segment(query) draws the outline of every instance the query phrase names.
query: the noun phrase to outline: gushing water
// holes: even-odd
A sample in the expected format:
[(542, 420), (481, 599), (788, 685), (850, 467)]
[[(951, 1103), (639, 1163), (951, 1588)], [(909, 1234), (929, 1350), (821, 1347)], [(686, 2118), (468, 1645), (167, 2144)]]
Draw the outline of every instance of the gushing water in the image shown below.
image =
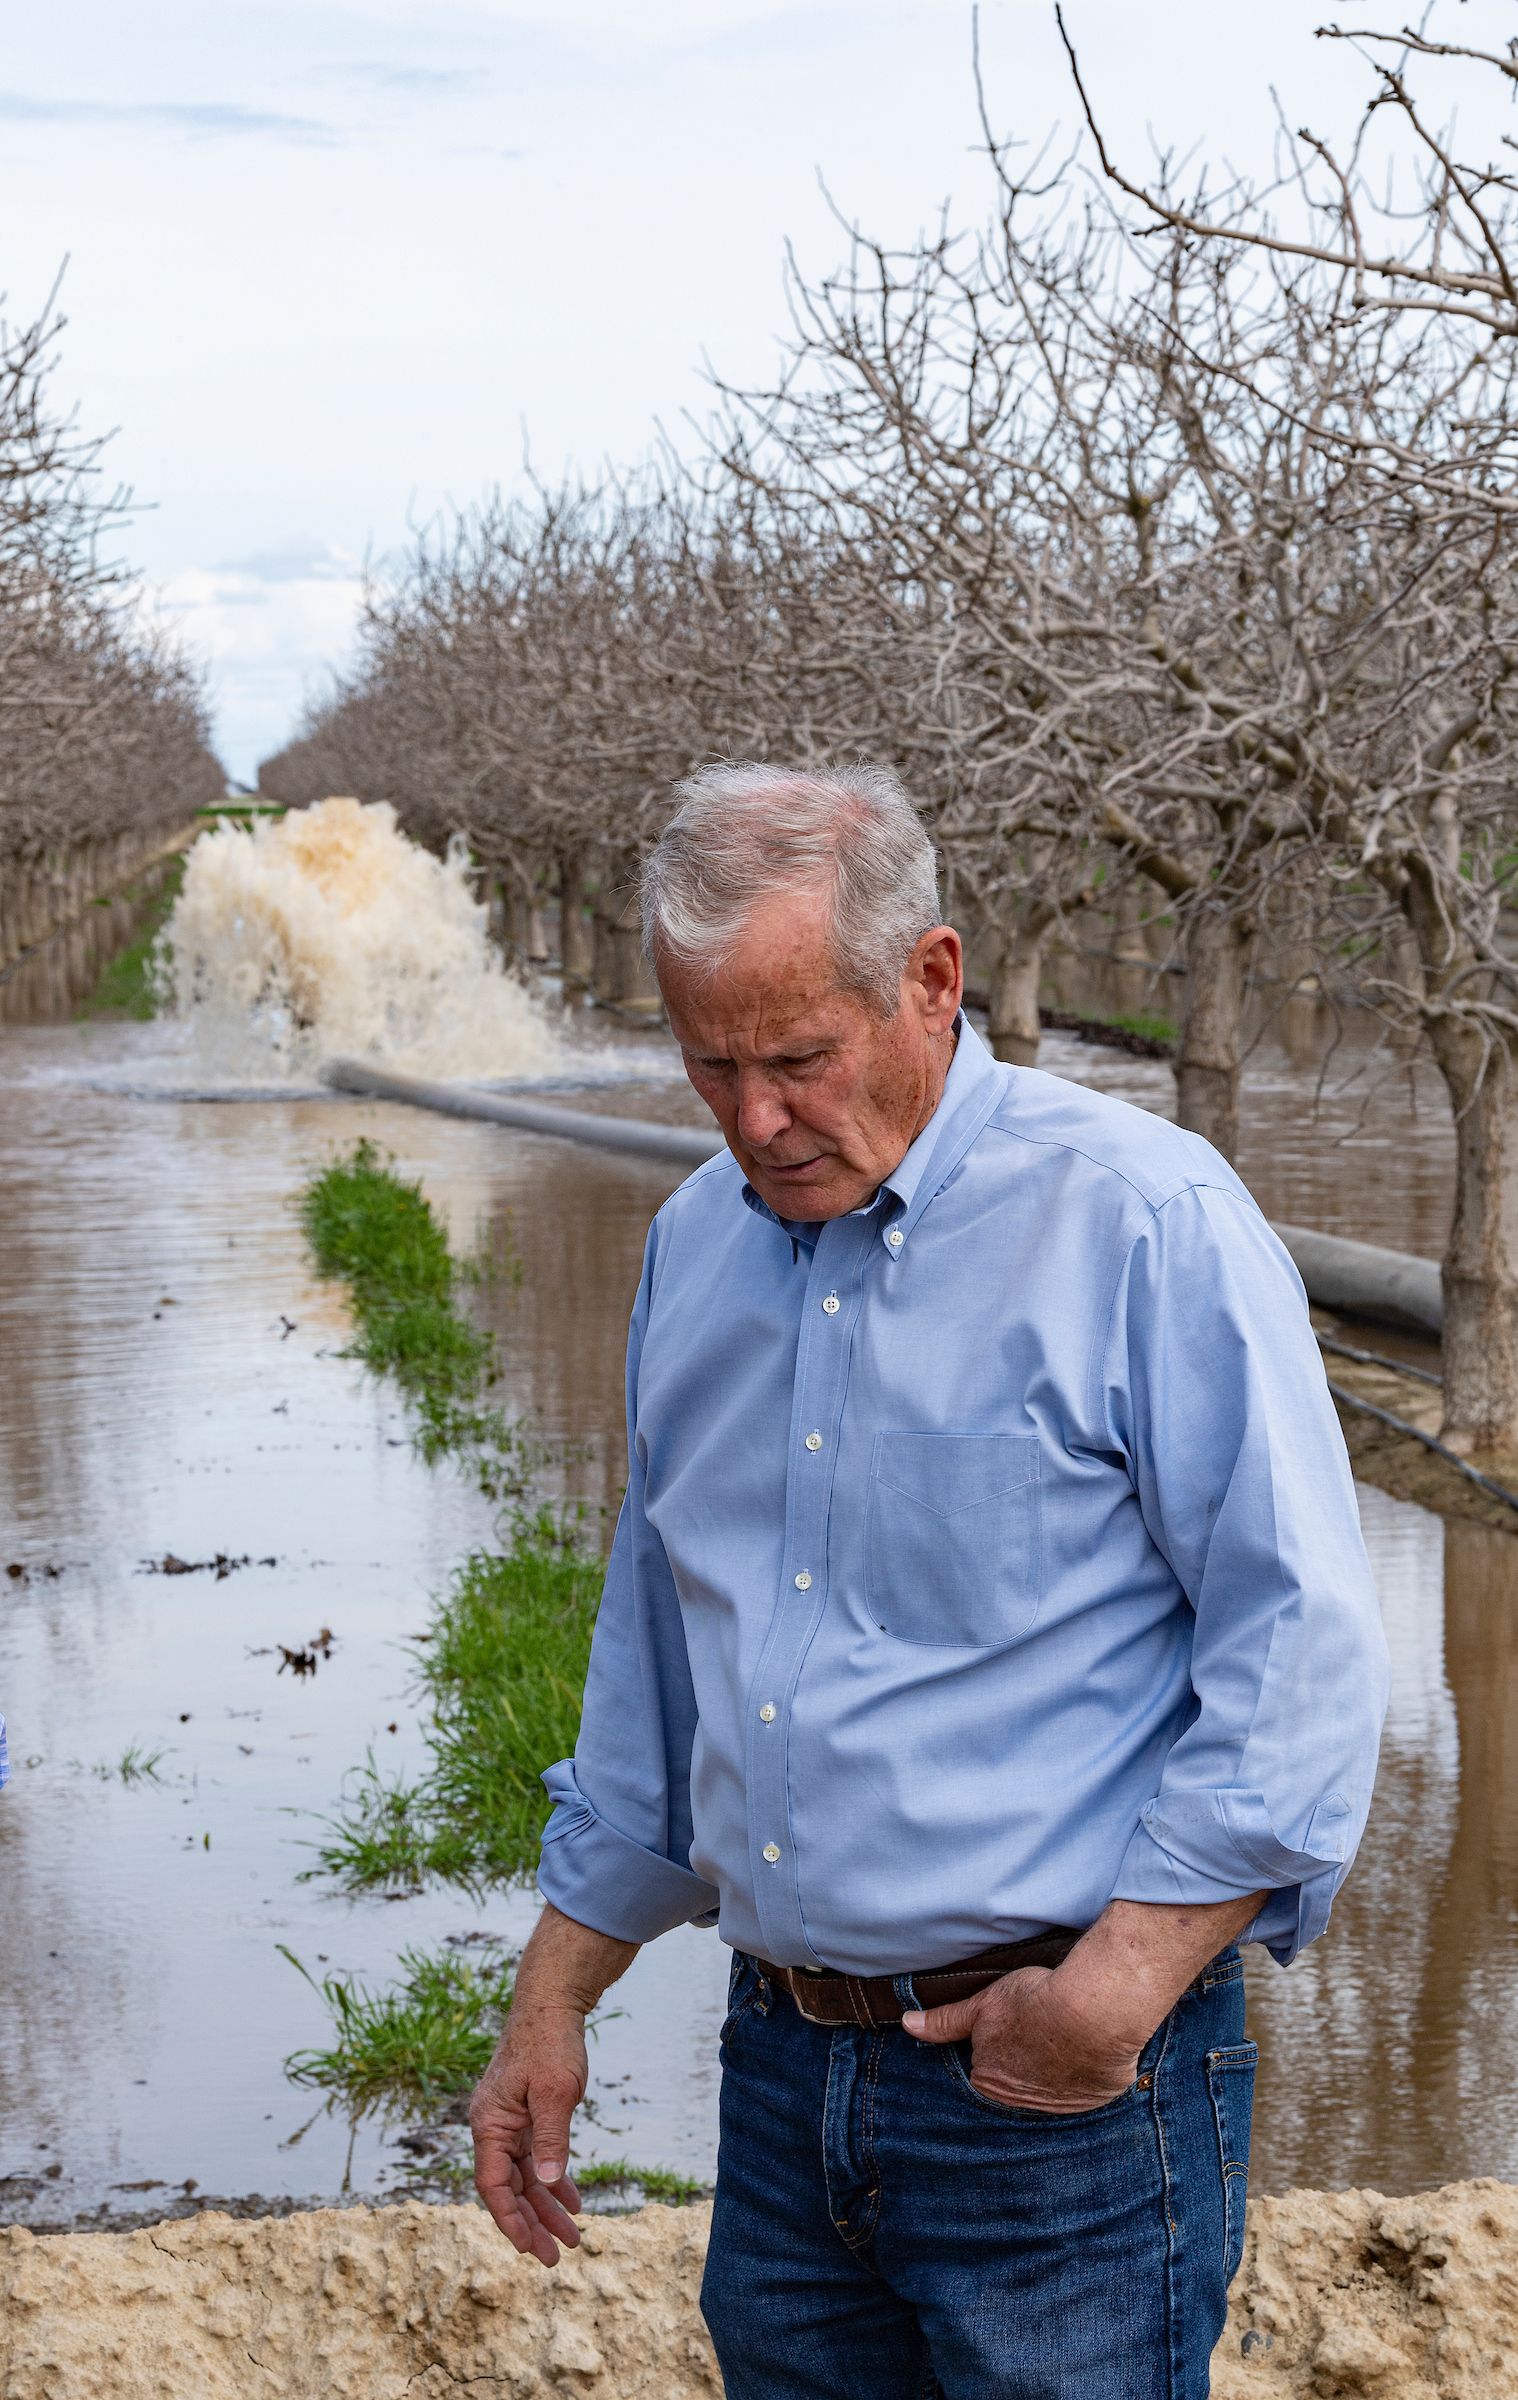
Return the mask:
[(488, 942), (486, 908), (470, 891), (462, 846), (441, 861), (402, 834), (391, 805), (331, 797), (303, 810), (241, 826), (225, 822), (201, 835), (188, 853), (183, 888), (165, 932), (161, 972), (169, 1007), (190, 1031), (198, 1064), (216, 1078), (307, 1079), (324, 1058), (343, 1053), (438, 1077), (502, 1078), (548, 1074), (561, 1062), (562, 1049), (542, 1009), (504, 968)]

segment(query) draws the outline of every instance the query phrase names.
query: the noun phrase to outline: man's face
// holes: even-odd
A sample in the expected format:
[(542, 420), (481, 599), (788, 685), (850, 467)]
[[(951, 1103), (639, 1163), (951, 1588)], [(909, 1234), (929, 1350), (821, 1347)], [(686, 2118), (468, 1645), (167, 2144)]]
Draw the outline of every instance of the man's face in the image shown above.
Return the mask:
[(726, 966), (715, 976), (699, 974), (671, 959), (658, 961), (658, 981), (690, 1082), (707, 1102), (754, 1190), (780, 1218), (820, 1223), (865, 1204), (901, 1159), (937, 1104), (952, 1049), (952, 1030), (963, 987), (959, 936), (943, 926), (921, 937), (908, 962), (896, 1011), (884, 1019), (861, 996), (841, 990), (826, 942), (826, 905), (819, 896), (789, 892), (762, 903), (750, 918)]

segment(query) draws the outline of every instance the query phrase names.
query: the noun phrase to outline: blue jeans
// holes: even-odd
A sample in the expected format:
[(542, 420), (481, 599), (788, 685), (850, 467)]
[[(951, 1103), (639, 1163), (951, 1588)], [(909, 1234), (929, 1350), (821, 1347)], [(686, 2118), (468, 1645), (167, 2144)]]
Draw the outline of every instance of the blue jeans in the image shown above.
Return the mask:
[(1242, 1963), (1229, 1949), (1188, 1990), (1146, 2048), (1135, 2085), (1101, 2109), (1065, 2117), (1006, 2107), (981, 2096), (969, 2081), (969, 2046), (927, 2047), (900, 2031), (813, 2027), (743, 1954), (735, 1954), (723, 2054), (718, 2182), (702, 2303), (731, 2400), (1207, 2400), (1210, 2362), (1242, 2247), (1255, 2050), (1244, 2037)]

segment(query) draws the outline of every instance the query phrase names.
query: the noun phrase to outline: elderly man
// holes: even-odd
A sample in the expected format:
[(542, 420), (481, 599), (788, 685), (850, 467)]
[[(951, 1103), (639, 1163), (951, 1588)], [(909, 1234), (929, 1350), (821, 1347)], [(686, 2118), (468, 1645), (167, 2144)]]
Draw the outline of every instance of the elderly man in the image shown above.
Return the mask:
[(540, 1879), (547, 1905), (522, 1962), (507, 2033), (473, 2104), (479, 2191), (509, 2239), (548, 2265), (576, 2238), (567, 2141), (587, 2076), (583, 2020), (642, 1944), (681, 1922), (714, 1923), (733, 1951), (717, 2189), (703, 2304), (732, 2400), (1201, 2400), (1242, 2240), (1255, 2049), (1245, 2040), (1239, 1942), (1261, 1941), (1283, 1962), (1322, 1930), (1366, 1819), (1386, 1685), (1384, 1651), (1343, 1448), (1294, 1269), (1234, 1173), (1204, 1142), (1122, 1102), (993, 1059), (963, 1018), (961, 942), (939, 919), (931, 845), (895, 778), (875, 767), (817, 774), (725, 765), (695, 776), (646, 870), (645, 928), (675, 1040), (732, 1153), (696, 1171), (655, 1218), (632, 1320), (628, 1366), (629, 1480), (604, 1590), (575, 1758), (553, 1767)]

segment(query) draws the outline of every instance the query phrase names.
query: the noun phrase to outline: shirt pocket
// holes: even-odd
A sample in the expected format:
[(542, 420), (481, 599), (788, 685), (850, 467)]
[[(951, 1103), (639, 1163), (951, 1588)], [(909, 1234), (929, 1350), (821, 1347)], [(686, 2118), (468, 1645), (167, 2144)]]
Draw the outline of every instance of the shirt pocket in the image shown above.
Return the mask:
[(865, 1555), (866, 1598), (874, 1622), (897, 1640), (942, 1647), (993, 1647), (1012, 1641), (1031, 1629), (1041, 1598), (1039, 1445), (1036, 1439), (1003, 1434), (886, 1433), (875, 1439), (867, 1507)]

